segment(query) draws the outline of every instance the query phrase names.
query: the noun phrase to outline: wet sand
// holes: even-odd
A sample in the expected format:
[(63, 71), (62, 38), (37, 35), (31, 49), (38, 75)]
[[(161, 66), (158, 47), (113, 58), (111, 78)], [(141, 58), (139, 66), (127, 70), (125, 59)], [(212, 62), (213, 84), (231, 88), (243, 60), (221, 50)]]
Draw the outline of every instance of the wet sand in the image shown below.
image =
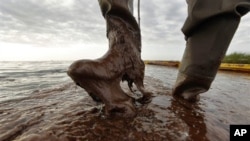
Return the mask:
[[(245, 88), (249, 86), (250, 79), (248, 75), (244, 75), (221, 73), (215, 81), (210, 91), (201, 95), (201, 100), (195, 104), (191, 104), (181, 100), (172, 98), (171, 93), (171, 85), (151, 77), (145, 77), (145, 87), (154, 93), (154, 97), (151, 103), (144, 105), (137, 104), (138, 113), (136, 117), (131, 119), (113, 118), (106, 118), (101, 111), (102, 105), (94, 102), (86, 93), (84, 90), (76, 86), (72, 83), (60, 86), (56, 88), (32, 92), (32, 96), (23, 98), (6, 101), (0, 103), (0, 141), (10, 141), (12, 140), (19, 141), (75, 141), (79, 140), (100, 141), (109, 141), (113, 140), (128, 141), (163, 141), (170, 140), (205, 141), (209, 140), (214, 141), (225, 141), (229, 140), (229, 124), (250, 124), (250, 97), (249, 88), (243, 89), (239, 89), (238, 84)], [(126, 84), (122, 84), (123, 88), (128, 91)], [(170, 72), (175, 70), (170, 69)]]

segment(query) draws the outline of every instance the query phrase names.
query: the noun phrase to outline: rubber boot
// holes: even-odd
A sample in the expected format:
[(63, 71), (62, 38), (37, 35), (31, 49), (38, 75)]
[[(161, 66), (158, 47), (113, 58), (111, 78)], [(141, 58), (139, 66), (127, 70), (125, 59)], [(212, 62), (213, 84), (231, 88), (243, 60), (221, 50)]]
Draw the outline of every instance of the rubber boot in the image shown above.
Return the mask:
[[(117, 43), (114, 43), (118, 41), (120, 37), (122, 39), (119, 44), (120, 44), (120, 48), (126, 48), (124, 52), (120, 52), (127, 55), (122, 55), (126, 63), (124, 63), (131, 67), (126, 67), (125, 71), (126, 71), (122, 78), (122, 81), (127, 81), (131, 92), (133, 92), (132, 89), (133, 84), (135, 84), (138, 90), (142, 93), (142, 97), (137, 99), (136, 100), (140, 103), (145, 104), (151, 102), (152, 98), (152, 93), (144, 88), (144, 73), (145, 67), (144, 63), (141, 58), (141, 33), (140, 28), (138, 24), (133, 15), (133, 0), (99, 0), (99, 4), (103, 15), (107, 22), (107, 38), (109, 39), (110, 45), (110, 49), (115, 47)], [(109, 31), (113, 28), (117, 28), (112, 24), (109, 24), (109, 19), (113, 17), (116, 17), (120, 19), (122, 19), (122, 21), (126, 23), (127, 28), (130, 31), (126, 33), (122, 33), (119, 31), (118, 35), (114, 36), (113, 32)], [(126, 42), (125, 44), (122, 42)]]
[(173, 95), (179, 97), (183, 98), (189, 101), (197, 101), (199, 98), (198, 94), (205, 92), (208, 90), (216, 75), (218, 69), (231, 41), (240, 21), (240, 16), (233, 14), (225, 14), (222, 16), (218, 16), (205, 22), (197, 27), (187, 39), (186, 48), (182, 59), (178, 74), (176, 83), (173, 90)]
[(127, 118), (136, 116), (135, 98), (130, 96), (124, 92), (120, 85), (120, 81), (127, 81), (130, 89), (134, 83), (143, 95), (143, 97), (137, 101), (144, 103), (150, 102), (151, 93), (147, 92), (144, 88), (143, 82), (145, 65), (141, 59), (141, 38), (140, 29), (135, 19), (132, 14), (133, 9), (132, 0), (99, 0), (100, 7), (103, 15), (106, 21), (107, 31), (107, 37), (109, 41), (109, 50), (101, 57), (94, 60), (84, 59), (76, 61), (69, 67), (68, 74), (76, 84), (86, 90), (93, 99), (98, 102), (102, 102), (105, 104), (104, 113), (107, 117), (119, 116)]

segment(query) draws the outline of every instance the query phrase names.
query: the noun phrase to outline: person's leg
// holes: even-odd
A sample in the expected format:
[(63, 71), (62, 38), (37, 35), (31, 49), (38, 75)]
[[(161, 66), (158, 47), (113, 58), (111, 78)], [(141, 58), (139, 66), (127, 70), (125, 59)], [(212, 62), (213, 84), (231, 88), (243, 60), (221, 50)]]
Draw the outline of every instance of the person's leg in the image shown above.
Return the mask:
[(99, 0), (99, 4), (103, 15), (106, 21), (107, 33), (107, 37), (109, 41), (109, 48), (105, 55), (98, 59), (94, 60), (80, 60), (76, 61), (69, 67), (68, 74), (78, 86), (84, 88), (93, 99), (98, 102), (102, 102), (106, 105), (104, 111), (107, 116), (134, 117), (136, 114), (135, 99), (124, 92), (120, 85), (120, 81), (128, 81), (128, 87), (131, 89), (133, 82), (138, 88), (138, 89), (143, 95), (142, 99), (138, 99), (138, 102), (145, 103), (150, 102), (151, 98), (151, 93), (147, 92), (144, 88), (143, 84), (144, 74), (144, 70), (145, 66), (143, 61), (141, 59), (141, 38), (140, 29), (138, 25), (136, 20), (133, 15), (133, 0)]
[[(109, 40), (110, 46), (109, 50), (119, 48), (120, 50), (116, 55), (119, 53), (121, 54), (120, 60), (121, 59), (126, 62), (122, 65), (126, 68), (122, 69), (123, 72), (122, 81), (127, 81), (130, 89), (131, 90), (133, 84), (135, 84), (137, 88), (142, 94), (143, 96), (136, 100), (143, 104), (151, 102), (152, 97), (152, 93), (148, 91), (144, 88), (144, 82), (143, 84), (145, 65), (141, 58), (141, 33), (140, 28), (133, 14), (133, 0), (99, 0), (100, 7), (103, 15), (107, 22), (107, 32), (107, 36)], [(126, 26), (127, 32), (117, 31), (123, 26), (119, 25), (116, 27), (114, 26), (115, 24), (111, 22), (108, 22), (111, 19), (115, 18), (115, 17), (121, 20)], [(114, 31), (118, 33), (114, 35)]]
[[(216, 0), (209, 0), (210, 2), (214, 2), (215, 5), (209, 4), (207, 0), (199, 1), (195, 1), (189, 0), (189, 16), (184, 24), (183, 31), (186, 36), (187, 43), (186, 47), (181, 63), (176, 83), (174, 87), (173, 94), (175, 96), (181, 97), (190, 101), (196, 101), (198, 94), (205, 92), (209, 89), (211, 84), (215, 77), (218, 69), (223, 58), (231, 41), (240, 21), (241, 14), (246, 14), (250, 7), (250, 2), (241, 4), (237, 3), (234, 4), (239, 6), (232, 6), (231, 10), (235, 12), (230, 12), (221, 10), (220, 12), (216, 11), (215, 9), (222, 5), (224, 1)], [(228, 3), (231, 1), (227, 1)], [(211, 6), (211, 8), (207, 6)]]

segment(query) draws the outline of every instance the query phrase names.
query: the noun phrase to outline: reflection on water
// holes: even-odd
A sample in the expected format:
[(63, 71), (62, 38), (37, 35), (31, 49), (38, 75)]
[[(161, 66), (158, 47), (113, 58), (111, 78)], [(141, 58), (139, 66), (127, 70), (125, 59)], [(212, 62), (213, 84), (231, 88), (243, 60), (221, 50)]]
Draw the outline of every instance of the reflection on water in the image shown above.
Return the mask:
[[(210, 90), (201, 96), (201, 101), (195, 104), (188, 103), (179, 99), (173, 99), (171, 95), (171, 88), (175, 81), (178, 69), (158, 66), (146, 66), (145, 87), (154, 93), (155, 96), (149, 105), (137, 105), (138, 115), (132, 119), (104, 118), (100, 109), (102, 106), (92, 101), (90, 97), (81, 88), (77, 87), (72, 83), (68, 83), (67, 76), (60, 71), (65, 69), (65, 64), (58, 65), (52, 64), (56, 67), (58, 67), (57, 71), (51, 74), (51, 71), (43, 72), (46, 82), (50, 79), (46, 76), (51, 76), (56, 83), (63, 83), (58, 85), (52, 84), (44, 89), (35, 91), (31, 88), (33, 91), (24, 97), (0, 102), (0, 141), (7, 141), (11, 140), (40, 141), (46, 140), (57, 141), (94, 140), (107, 141), (113, 140), (146, 141), (176, 140), (213, 141), (225, 141), (229, 140), (229, 124), (250, 124), (250, 113), (249, 74), (230, 73), (219, 72)], [(31, 79), (37, 81), (35, 76)], [(62, 77), (55, 77), (60, 74)], [(122, 85), (126, 90), (126, 85)], [(21, 83), (18, 85), (25, 85)]]

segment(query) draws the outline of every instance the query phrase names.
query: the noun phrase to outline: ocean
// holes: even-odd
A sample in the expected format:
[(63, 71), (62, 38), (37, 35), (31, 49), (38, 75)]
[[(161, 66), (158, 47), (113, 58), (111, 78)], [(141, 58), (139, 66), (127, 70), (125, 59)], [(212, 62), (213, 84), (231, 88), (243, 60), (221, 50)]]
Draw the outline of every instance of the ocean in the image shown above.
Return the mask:
[(60, 85), (62, 85), (70, 81), (70, 79), (67, 75), (66, 73), (67, 69), (71, 62), (61, 62), (47, 61), (45, 62), (0, 62), (0, 101), (2, 101), (29, 96), (32, 92), (47, 88), (56, 87)]
[[(73, 61), (45, 61), (39, 62), (35, 61), (33, 62), (0, 62), (0, 101), (3, 101), (30, 96), (34, 92), (39, 91), (44, 89), (55, 88), (62, 86), (73, 81), (67, 75), (67, 70), (70, 65)], [(146, 67), (146, 75), (154, 77), (158, 79), (166, 78), (162, 80), (167, 79), (166, 84), (168, 87), (174, 83), (177, 72), (175, 68), (169, 69), (165, 72), (161, 70), (165, 67)]]
[(112, 118), (104, 118), (101, 110), (103, 105), (94, 102), (82, 88), (76, 86), (66, 73), (72, 61), (47, 61), (43, 62), (0, 62), (0, 141), (30, 141), (34, 140), (38, 141), (51, 140), (55, 141), (98, 140), (143, 140), (147, 141), (154, 140), (212, 140), (229, 140), (229, 125), (234, 124), (250, 124), (250, 75), (247, 73), (223, 72), (218, 73), (209, 91), (201, 95), (201, 99), (198, 103), (192, 104), (180, 102), (172, 97), (171, 92), (179, 69), (175, 68), (162, 66), (146, 65), (145, 72), (145, 88), (154, 94), (152, 102), (146, 105), (137, 105), (137, 115), (134, 119)]
[[(39, 62), (33, 61), (35, 62), (0, 62), (0, 101), (2, 101), (29, 96), (33, 92), (48, 88), (59, 87), (67, 83), (72, 82), (72, 80), (67, 76), (66, 72), (68, 68), (73, 61), (45, 61)], [(249, 80), (249, 74), (234, 73), (224, 72), (219, 72), (211, 88), (210, 93), (221, 91), (231, 91), (232, 93), (236, 93), (240, 91), (249, 92), (249, 86), (245, 86), (250, 83)], [(145, 67), (145, 76), (152, 77), (159, 80), (163, 82), (166, 87), (172, 88), (175, 82), (176, 77), (178, 72), (176, 68), (165, 67), (161, 66), (154, 66), (150, 65)], [(236, 84), (230, 84), (234, 82)]]

